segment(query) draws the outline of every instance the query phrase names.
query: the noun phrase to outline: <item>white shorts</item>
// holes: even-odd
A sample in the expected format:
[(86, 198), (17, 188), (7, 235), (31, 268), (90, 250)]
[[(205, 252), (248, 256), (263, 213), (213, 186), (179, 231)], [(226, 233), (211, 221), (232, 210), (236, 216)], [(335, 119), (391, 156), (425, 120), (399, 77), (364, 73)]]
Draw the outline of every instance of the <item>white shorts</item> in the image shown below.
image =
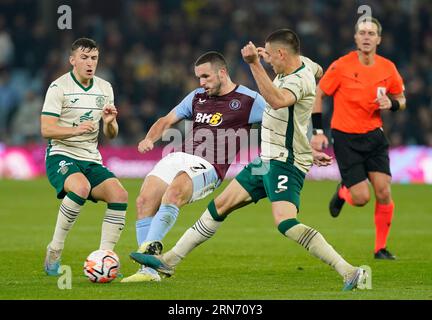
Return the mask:
[(167, 155), (159, 161), (148, 175), (152, 175), (158, 177), (168, 184), (171, 184), (174, 179), (179, 173), (184, 172), (191, 178), (193, 185), (193, 194), (189, 202), (190, 203), (203, 198), (210, 194), (219, 186), (221, 182), (213, 165), (203, 158), (193, 155), (181, 152), (175, 152)]

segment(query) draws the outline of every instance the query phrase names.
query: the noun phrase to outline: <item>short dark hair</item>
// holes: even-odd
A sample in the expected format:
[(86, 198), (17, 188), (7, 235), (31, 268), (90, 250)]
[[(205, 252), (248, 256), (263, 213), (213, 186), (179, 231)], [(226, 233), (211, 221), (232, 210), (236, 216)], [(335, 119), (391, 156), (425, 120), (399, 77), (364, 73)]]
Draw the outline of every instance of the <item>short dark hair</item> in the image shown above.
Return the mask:
[(79, 48), (88, 49), (88, 51), (90, 51), (94, 49), (99, 50), (98, 44), (92, 39), (88, 38), (80, 38), (76, 40), (75, 40), (72, 45), (71, 48), (71, 53), (72, 53)]
[[(377, 30), (378, 36), (381, 36), (382, 32), (382, 26), (380, 22), (376, 18), (372, 17), (365, 17), (358, 20), (355, 26), (355, 31), (357, 34), (358, 30), (358, 25), (361, 23), (369, 21), (373, 23), (377, 26)], [(370, 18), (370, 20), (368, 19)]]
[(208, 62), (220, 68), (224, 68), (228, 70), (226, 61), (224, 57), (221, 53), (214, 51), (210, 51), (205, 53), (198, 58), (195, 63), (195, 67)]
[(300, 54), (300, 42), (299, 38), (295, 32), (289, 29), (281, 29), (273, 32), (266, 38), (265, 42), (268, 43), (272, 43), (276, 42), (281, 43), (290, 47), (291, 47), (295, 54)]

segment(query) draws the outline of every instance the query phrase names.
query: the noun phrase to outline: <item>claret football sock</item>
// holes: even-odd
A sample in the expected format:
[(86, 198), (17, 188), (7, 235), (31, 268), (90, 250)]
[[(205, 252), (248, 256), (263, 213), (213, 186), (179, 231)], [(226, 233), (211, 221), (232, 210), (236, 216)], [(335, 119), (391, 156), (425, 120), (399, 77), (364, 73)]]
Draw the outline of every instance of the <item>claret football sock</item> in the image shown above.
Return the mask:
[(51, 240), (50, 247), (54, 250), (59, 250), (64, 248), (64, 244), (66, 237), (76, 220), (80, 212), (81, 208), (84, 204), (86, 200), (72, 192), (68, 192), (64, 198), (60, 206), (59, 210), (55, 229), (52, 241)]
[(394, 205), (393, 201), (388, 204), (381, 204), (376, 201), (375, 208), (375, 216), (374, 216), (376, 232), (375, 245), (375, 254), (381, 249), (386, 248), (387, 239), (390, 229), (393, 216), (394, 209)]
[(318, 231), (297, 221), (297, 219), (287, 219), (279, 224), (278, 228), (281, 233), (300, 244), (313, 255), (334, 268), (344, 279), (357, 269), (345, 261), (324, 238)]
[(100, 249), (104, 249), (113, 250), (120, 237), (121, 233), (124, 228), (125, 224), (125, 220), (127, 205), (127, 203), (108, 203), (108, 205), (103, 222), (102, 227), (101, 240), (100, 245)]
[(179, 212), (179, 208), (177, 206), (169, 204), (161, 204), (158, 211), (155, 216), (154, 216), (149, 229), (148, 234), (146, 238), (146, 241), (158, 240), (162, 240), (174, 224), (177, 218)]

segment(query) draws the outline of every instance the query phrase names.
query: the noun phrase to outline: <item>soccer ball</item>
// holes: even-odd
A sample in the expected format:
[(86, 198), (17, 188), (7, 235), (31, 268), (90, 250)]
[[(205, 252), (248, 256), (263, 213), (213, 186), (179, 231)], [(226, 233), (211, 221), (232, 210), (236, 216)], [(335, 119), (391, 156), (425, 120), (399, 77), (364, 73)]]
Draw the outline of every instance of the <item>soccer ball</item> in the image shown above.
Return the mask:
[(118, 274), (120, 267), (120, 262), (118, 257), (116, 253), (110, 250), (96, 250), (89, 255), (84, 263), (84, 273), (88, 278), (91, 282), (100, 283), (106, 283), (110, 282), (116, 278)]

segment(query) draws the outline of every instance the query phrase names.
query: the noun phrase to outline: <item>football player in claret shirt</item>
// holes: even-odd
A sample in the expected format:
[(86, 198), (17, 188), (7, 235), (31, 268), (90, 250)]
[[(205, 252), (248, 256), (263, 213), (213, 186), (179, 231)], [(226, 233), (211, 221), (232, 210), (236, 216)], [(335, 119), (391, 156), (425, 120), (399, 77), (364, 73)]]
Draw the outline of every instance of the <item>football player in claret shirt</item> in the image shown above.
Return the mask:
[[(140, 253), (161, 253), (161, 241), (175, 223), (180, 207), (205, 197), (219, 186), (240, 148), (240, 143), (230, 144), (226, 142), (227, 135), (247, 137), (252, 124), (261, 122), (265, 101), (262, 96), (244, 86), (233, 83), (230, 78), (226, 62), (222, 54), (212, 51), (204, 54), (195, 61), (195, 74), (199, 81), (200, 87), (191, 92), (169, 113), (155, 122), (143, 140), (139, 143), (138, 150), (142, 153), (152, 150), (155, 142), (160, 139), (164, 131), (182, 120), (187, 119), (193, 122), (191, 133), (184, 141), (181, 152), (173, 152), (161, 159), (145, 179), (136, 202), (137, 208), (136, 235)], [(122, 280), (124, 282), (159, 281), (160, 277), (156, 271), (150, 268), (142, 267), (138, 272)]]

